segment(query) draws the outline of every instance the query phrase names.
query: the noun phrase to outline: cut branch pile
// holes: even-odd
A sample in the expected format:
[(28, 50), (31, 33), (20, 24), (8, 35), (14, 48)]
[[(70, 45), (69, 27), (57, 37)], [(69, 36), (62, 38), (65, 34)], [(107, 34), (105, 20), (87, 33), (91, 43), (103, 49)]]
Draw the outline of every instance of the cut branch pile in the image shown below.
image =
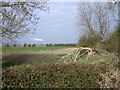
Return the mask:
[(71, 54), (67, 54), (67, 55), (62, 57), (61, 59), (64, 59), (66, 63), (66, 61), (67, 61), (71, 63), (72, 62), (76, 62), (77, 59), (82, 56), (86, 55), (87, 57), (87, 59), (92, 56), (99, 55), (111, 55), (109, 53), (103, 50), (96, 49), (85, 47), (81, 47), (78, 49), (74, 50)]

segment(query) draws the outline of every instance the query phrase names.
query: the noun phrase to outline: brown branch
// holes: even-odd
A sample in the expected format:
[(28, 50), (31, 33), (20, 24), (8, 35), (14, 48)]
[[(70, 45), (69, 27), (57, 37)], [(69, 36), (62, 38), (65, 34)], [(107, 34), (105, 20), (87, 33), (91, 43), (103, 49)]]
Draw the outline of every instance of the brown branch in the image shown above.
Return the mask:
[[(109, 53), (103, 50), (99, 50), (86, 47), (80, 47), (80, 48), (75, 50), (74, 52), (73, 50), (73, 53), (67, 55), (62, 57), (63, 58), (60, 58), (65, 60), (68, 59), (66, 60), (70, 59), (69, 60), (68, 62), (72, 62), (70, 61), (76, 62), (79, 57), (85, 55), (87, 52), (87, 59), (92, 56), (97, 55), (95, 54), (104, 55), (111, 55)], [(84, 50), (86, 51), (81, 53), (82, 50)], [(65, 59), (65, 58), (66, 58), (67, 59)]]
[(0, 7), (10, 7), (18, 5), (24, 5), (25, 2), (16, 2), (18, 3), (10, 4), (4, 4), (0, 5)]

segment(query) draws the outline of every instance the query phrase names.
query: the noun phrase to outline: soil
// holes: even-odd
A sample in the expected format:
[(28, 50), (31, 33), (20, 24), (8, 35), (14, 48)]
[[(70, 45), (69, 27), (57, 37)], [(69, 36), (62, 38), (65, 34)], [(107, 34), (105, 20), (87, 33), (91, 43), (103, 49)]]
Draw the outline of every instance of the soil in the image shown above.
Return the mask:
[(34, 53), (47, 54), (67, 54), (71, 53), (75, 50), (79, 48), (65, 48), (67, 49), (62, 49), (52, 50), (42, 51), (36, 52)]

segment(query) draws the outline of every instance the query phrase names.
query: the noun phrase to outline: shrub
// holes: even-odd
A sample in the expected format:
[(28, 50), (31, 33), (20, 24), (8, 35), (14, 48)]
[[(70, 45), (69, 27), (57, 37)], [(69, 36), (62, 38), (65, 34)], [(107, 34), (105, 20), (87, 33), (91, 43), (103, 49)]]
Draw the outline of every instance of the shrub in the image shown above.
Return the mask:
[(120, 33), (120, 28), (119, 28), (115, 30), (111, 35), (105, 42), (103, 49), (104, 49), (110, 52), (118, 52), (118, 43), (119, 45), (118, 41), (119, 43)]
[(35, 47), (37, 45), (33, 44), (32, 47)]
[(14, 44), (13, 46), (16, 47), (18, 45)]
[(86, 33), (88, 34), (85, 34), (81, 37), (80, 38), (78, 42), (79, 44), (79, 46), (84, 47), (86, 47), (97, 48), (97, 44), (101, 43), (102, 38), (97, 34), (95, 33), (96, 34), (90, 33)]
[(25, 43), (24, 46), (25, 47), (28, 45)]
[(31, 44), (28, 44), (28, 47), (31, 47)]

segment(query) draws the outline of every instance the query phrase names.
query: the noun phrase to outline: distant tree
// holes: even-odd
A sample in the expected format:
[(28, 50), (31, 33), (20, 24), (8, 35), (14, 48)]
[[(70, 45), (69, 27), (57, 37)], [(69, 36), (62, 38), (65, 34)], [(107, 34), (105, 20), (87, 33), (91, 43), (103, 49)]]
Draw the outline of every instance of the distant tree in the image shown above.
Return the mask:
[(28, 47), (31, 47), (31, 44), (28, 44)]
[(15, 47), (16, 47), (16, 44), (12, 45)]
[(24, 0), (24, 2), (11, 2), (13, 1), (9, 2), (0, 2), (0, 16), (2, 20), (0, 23), (0, 28), (2, 31), (1, 33), (0, 31), (0, 35), (1, 35), (3, 40), (1, 41), (6, 42), (11, 41), (24, 35), (30, 31), (32, 30), (27, 26), (31, 23), (32, 24), (36, 24), (39, 18), (35, 16), (36, 15), (32, 12), (36, 9), (42, 10), (44, 11), (48, 10), (48, 8), (46, 2), (47, 1), (34, 2), (35, 1), (31, 2), (27, 2), (27, 0)]
[(101, 37), (97, 34), (93, 33), (95, 34), (88, 33), (84, 34), (81, 38), (80, 36), (79, 42), (79, 45), (83, 47), (89, 47), (94, 48), (98, 48), (97, 44), (100, 42), (101, 42)]
[(7, 44), (6, 46), (9, 47), (11, 45)]
[(25, 47), (28, 45), (25, 43), (24, 46)]
[(35, 47), (37, 45), (33, 44), (32, 43), (32, 47)]
[(54, 46), (51, 44), (47, 44), (47, 46)]

